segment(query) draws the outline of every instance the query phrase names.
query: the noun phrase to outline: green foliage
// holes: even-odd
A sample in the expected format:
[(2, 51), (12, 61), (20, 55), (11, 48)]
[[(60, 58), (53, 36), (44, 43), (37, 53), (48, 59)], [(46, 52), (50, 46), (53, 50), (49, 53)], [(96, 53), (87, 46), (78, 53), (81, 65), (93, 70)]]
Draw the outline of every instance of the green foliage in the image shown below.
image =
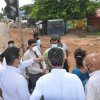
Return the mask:
[(25, 10), (25, 14), (27, 15), (31, 15), (30, 14), (32, 11), (33, 6), (25, 6), (27, 5), (24, 6), (19, 9), (24, 10)]
[(4, 18), (3, 17), (3, 14), (1, 12), (0, 14), (0, 19)]
[(86, 11), (86, 15), (87, 17), (94, 16), (95, 16), (96, 12), (96, 9), (100, 7), (100, 3), (88, 2), (87, 5)]
[(95, 12), (96, 8), (100, 7), (100, 3), (97, 3), (91, 2), (88, 0), (60, 0), (58, 3), (58, 0), (35, 0), (35, 1), (32, 11), (30, 15), (35, 19), (38, 20), (42, 20), (53, 19), (60, 18), (60, 19), (62, 18), (66, 20), (71, 19), (82, 19), (88, 16), (92, 16), (90, 15), (94, 16), (95, 14)]
[(43, 19), (41, 20), (47, 19), (60, 18), (64, 18), (64, 20), (67, 16), (66, 9), (67, 6), (66, 3), (67, 5), (66, 0), (60, 3), (56, 0), (36, 0), (34, 5), (33, 10), (31, 14), (34, 19)]

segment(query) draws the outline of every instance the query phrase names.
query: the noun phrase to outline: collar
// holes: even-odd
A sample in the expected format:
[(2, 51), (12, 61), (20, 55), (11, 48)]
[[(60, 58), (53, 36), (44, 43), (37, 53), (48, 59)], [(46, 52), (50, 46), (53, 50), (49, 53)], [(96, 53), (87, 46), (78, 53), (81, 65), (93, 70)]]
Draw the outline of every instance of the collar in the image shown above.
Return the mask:
[(64, 69), (53, 69), (52, 68), (51, 73), (65, 73), (68, 72)]
[(32, 52), (32, 49), (28, 49), (28, 50)]
[(98, 71), (95, 71), (91, 73), (90, 72), (90, 77), (97, 75), (100, 75), (100, 70), (96, 70)]
[(20, 72), (19, 68), (18, 68), (11, 66), (7, 65), (7, 67), (5, 68), (7, 68), (14, 71), (18, 73), (20, 73)]

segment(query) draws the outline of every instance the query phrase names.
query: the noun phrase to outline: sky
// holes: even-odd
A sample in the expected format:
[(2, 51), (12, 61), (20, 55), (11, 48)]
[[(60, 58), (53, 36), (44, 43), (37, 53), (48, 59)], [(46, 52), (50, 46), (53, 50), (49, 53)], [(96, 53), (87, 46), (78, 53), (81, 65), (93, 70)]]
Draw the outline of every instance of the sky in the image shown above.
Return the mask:
[[(31, 2), (35, 0), (19, 0), (19, 6), (22, 6), (26, 4), (30, 4), (33, 3)], [(3, 11), (1, 9), (5, 7), (6, 5), (5, 0), (0, 0), (0, 13), (1, 12)]]

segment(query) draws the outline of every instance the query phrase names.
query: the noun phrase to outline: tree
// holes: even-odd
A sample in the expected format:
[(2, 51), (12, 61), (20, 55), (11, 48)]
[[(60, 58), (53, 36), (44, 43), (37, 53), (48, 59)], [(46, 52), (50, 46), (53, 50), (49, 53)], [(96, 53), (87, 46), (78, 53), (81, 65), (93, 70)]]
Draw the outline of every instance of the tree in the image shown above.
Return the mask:
[(81, 19), (91, 15), (95, 15), (95, 9), (99, 7), (100, 5), (98, 5), (98, 4), (94, 2), (90, 2), (89, 0), (60, 0), (58, 3), (58, 0), (35, 0), (35, 2), (32, 10), (31, 15), (34, 19), (39, 20), (39, 19), (44, 20), (51, 19), (62, 18), (66, 20), (71, 19)]
[(1, 12), (0, 14), (0, 19), (4, 18), (3, 17), (3, 14)]
[(96, 12), (96, 9), (99, 8), (100, 8), (100, 3), (88, 2), (87, 5), (86, 11), (86, 15), (87, 17), (94, 16), (95, 16)]
[(33, 4), (29, 4), (31, 5), (25, 5), (21, 7), (20, 6), (20, 10), (25, 10), (25, 14), (28, 15), (30, 15), (31, 11), (32, 13)]

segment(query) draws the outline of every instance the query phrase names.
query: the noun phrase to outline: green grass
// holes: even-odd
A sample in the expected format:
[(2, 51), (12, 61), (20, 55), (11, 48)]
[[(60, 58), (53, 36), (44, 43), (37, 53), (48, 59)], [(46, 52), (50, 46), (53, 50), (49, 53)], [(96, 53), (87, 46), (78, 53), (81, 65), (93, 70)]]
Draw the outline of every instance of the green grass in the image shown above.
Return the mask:
[(79, 32), (81, 33), (77, 33), (76, 35), (81, 38), (84, 38), (88, 36), (100, 36), (100, 32), (83, 32), (85, 33)]
[(93, 36), (100, 36), (100, 32), (89, 32), (85, 33), (86, 35)]

